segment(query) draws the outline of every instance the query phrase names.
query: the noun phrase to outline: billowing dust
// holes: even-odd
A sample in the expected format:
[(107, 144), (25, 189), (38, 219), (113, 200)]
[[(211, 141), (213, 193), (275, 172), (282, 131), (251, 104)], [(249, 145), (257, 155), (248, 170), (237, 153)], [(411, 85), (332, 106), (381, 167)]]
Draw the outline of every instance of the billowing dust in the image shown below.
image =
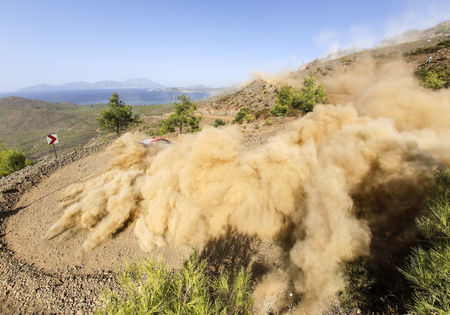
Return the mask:
[[(397, 219), (412, 216), (432, 179), (434, 169), (441, 164), (450, 164), (450, 119), (449, 90), (431, 91), (422, 89), (412, 76), (412, 69), (400, 61), (376, 67), (373, 61), (365, 61), (350, 71), (325, 82), (327, 89), (342, 96), (336, 104), (320, 105), (291, 125), (289, 131), (270, 140), (268, 144), (252, 150), (244, 150), (241, 144), (241, 134), (237, 127), (207, 128), (196, 134), (182, 135), (177, 142), (165, 148), (145, 147), (139, 143), (142, 135), (125, 133), (111, 149), (115, 156), (106, 172), (73, 186), (62, 197), (61, 206), (65, 208), (64, 216), (49, 230), (49, 237), (81, 228), (91, 231), (82, 248), (89, 250), (110, 237), (126, 225), (135, 223), (134, 230), (142, 248), (149, 251), (156, 246), (174, 245), (201, 248), (210, 238), (219, 236), (230, 226), (239, 232), (278, 241), (285, 250), (285, 267), (266, 276), (254, 293), (270, 292), (272, 286), (289, 288), (301, 297), (296, 310), (300, 314), (315, 314), (323, 310), (344, 284), (339, 274), (342, 262), (371, 253), (371, 238), (379, 234), (378, 228), (389, 234), (394, 226), (402, 225)], [(404, 240), (411, 231), (396, 229), (397, 239)]]

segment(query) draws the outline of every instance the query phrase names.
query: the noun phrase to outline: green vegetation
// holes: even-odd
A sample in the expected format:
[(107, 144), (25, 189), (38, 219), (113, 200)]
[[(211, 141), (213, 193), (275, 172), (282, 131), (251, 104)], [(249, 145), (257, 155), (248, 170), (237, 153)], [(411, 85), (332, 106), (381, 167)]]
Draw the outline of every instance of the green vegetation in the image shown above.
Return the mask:
[[(60, 143), (56, 146), (59, 153), (69, 152), (76, 148), (82, 147), (92, 139), (98, 136), (98, 124), (97, 120), (102, 110), (107, 109), (106, 105), (89, 105), (83, 106), (65, 103), (52, 103), (14, 97), (0, 98), (0, 143), (5, 143), (8, 148), (24, 152), (27, 157), (36, 160), (47, 154), (53, 154), (52, 146), (48, 146), (44, 136), (50, 133), (57, 133)], [(163, 105), (142, 105), (132, 106), (133, 111), (141, 115), (150, 116), (160, 115), (173, 111), (175, 104), (165, 104)]]
[(317, 82), (314, 77), (308, 77), (304, 79), (303, 85), (304, 87), (300, 90), (294, 89), (287, 85), (281, 86), (277, 93), (277, 100), (275, 101), (275, 105), (272, 109), (272, 114), (276, 116), (291, 116), (289, 112), (296, 110), (306, 113), (312, 111), (315, 105), (322, 103), (326, 103), (328, 99), (323, 85)]
[(31, 160), (27, 159), (24, 153), (19, 151), (8, 149), (5, 144), (2, 144), (0, 151), (0, 177), (2, 177), (21, 169), (28, 165), (31, 165)]
[(403, 314), (409, 311), (410, 314), (450, 314), (450, 176), (448, 170), (441, 170), (436, 173), (436, 181), (429, 199), (425, 207), (424, 215), (416, 220), (417, 226), (423, 236), (423, 240), (418, 247), (412, 250), (405, 268), (401, 269), (391, 266), (381, 266), (370, 257), (361, 257), (353, 261), (345, 263), (343, 273), (344, 278), (347, 284), (345, 288), (339, 295), (340, 305), (346, 313), (352, 313), (359, 309), (364, 313), (376, 312), (386, 314)]
[(240, 110), (235, 116), (233, 123), (237, 123), (241, 124), (244, 122), (250, 122), (254, 121), (255, 117), (251, 110), (249, 108), (245, 107), (244, 107), (240, 109)]
[(271, 112), (269, 108), (264, 108), (260, 110), (259, 110), (254, 113), (255, 119), (260, 119), (258, 118), (263, 117), (265, 119), (270, 117), (271, 116)]
[(427, 203), (424, 216), (420, 217), (416, 221), (418, 227), (425, 239), (421, 247), (416, 248), (411, 255), (409, 263), (402, 271), (404, 275), (412, 284), (414, 292), (413, 297), (413, 301), (410, 307), (410, 311), (415, 314), (450, 314), (450, 175), (448, 170), (439, 170), (436, 176), (436, 182), (431, 197)]
[(226, 125), (226, 121), (225, 121), (221, 119), (216, 119), (214, 122), (213, 126), (217, 128), (217, 127)]
[(139, 122), (139, 116), (133, 113), (131, 105), (127, 105), (122, 101), (121, 101), (117, 93), (114, 92), (110, 98), (108, 104), (109, 108), (102, 111), (100, 118), (97, 119), (101, 129), (107, 131), (114, 132), (118, 135), (123, 131), (127, 129), (131, 126)]
[(154, 135), (161, 135), (173, 132), (178, 128), (180, 133), (187, 130), (191, 132), (199, 131), (199, 126), (202, 116), (197, 116), (193, 114), (196, 109), (196, 104), (189, 99), (191, 98), (181, 95), (177, 97), (182, 103), (175, 103), (175, 112), (171, 114), (168, 118), (161, 122), (160, 129), (155, 132), (154, 131)]
[(450, 67), (446, 64), (439, 64), (428, 67), (430, 68), (423, 68), (416, 70), (415, 74), (421, 82), (424, 87), (433, 89), (448, 88), (450, 81)]
[(267, 126), (271, 126), (273, 123), (272, 119), (270, 118), (266, 118), (265, 123)]
[(370, 303), (370, 292), (374, 285), (376, 280), (368, 271), (368, 257), (361, 257), (346, 264), (343, 273), (344, 278), (347, 284), (346, 288), (339, 294), (339, 299), (340, 305), (344, 310), (349, 311), (357, 309), (363, 309)]
[(437, 45), (433, 46), (422, 47), (415, 49), (409, 53), (407, 54), (410, 55), (415, 55), (426, 54), (430, 54), (445, 48), (449, 48), (450, 46), (450, 39), (449, 39), (439, 42)]
[(156, 262), (152, 260), (143, 260), (133, 264), (128, 264), (124, 271), (118, 273), (117, 278), (122, 288), (120, 292), (108, 291), (104, 293), (104, 306), (97, 310), (97, 314), (250, 314), (252, 309), (252, 302), (250, 294), (250, 276), (242, 269), (233, 280), (224, 275), (215, 276), (211, 275), (208, 269), (206, 260), (200, 260), (195, 251), (184, 264), (180, 270), (170, 270), (161, 262)]
[(277, 101), (279, 100), (277, 100), (275, 105), (272, 109), (272, 114), (278, 117), (279, 116), (287, 116), (287, 114), (290, 108), (289, 105), (285, 104), (282, 104)]

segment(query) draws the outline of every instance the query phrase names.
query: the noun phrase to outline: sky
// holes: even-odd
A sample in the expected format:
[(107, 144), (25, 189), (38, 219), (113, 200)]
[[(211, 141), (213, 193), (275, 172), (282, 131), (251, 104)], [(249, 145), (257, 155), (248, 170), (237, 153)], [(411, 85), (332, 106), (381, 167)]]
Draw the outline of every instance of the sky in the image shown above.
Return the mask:
[(271, 74), (297, 68), (303, 63), (328, 54), (334, 50), (354, 46), (366, 48), (376, 45), (384, 38), (393, 36), (411, 28), (424, 29), (450, 18), (450, 6), (447, 0), (437, 0), (321, 1), (264, 1), (227, 0), (223, 1), (171, 1), (129, 0), (125, 1), (79, 0), (75, 1), (63, 0), (0, 0), (0, 92), (7, 92), (38, 84), (62, 84), (67, 82), (112, 80), (123, 81), (133, 78), (144, 78), (169, 86), (189, 86), (199, 84), (215, 87), (228, 86), (252, 79), (252, 73), (263, 72)]

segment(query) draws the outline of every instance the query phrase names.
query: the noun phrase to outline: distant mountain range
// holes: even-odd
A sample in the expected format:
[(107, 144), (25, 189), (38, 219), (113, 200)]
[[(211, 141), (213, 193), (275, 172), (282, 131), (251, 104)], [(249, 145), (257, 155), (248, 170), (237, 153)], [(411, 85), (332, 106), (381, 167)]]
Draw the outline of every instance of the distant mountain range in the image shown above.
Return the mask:
[(86, 105), (100, 103), (107, 103), (109, 98), (113, 92), (117, 92), (122, 100), (126, 103), (131, 105), (160, 104), (172, 103), (177, 101), (177, 97), (182, 94), (188, 96), (194, 101), (217, 95), (234, 90), (234, 87), (220, 88), (213, 88), (203, 85), (197, 85), (186, 87), (168, 87), (158, 83), (145, 79), (137, 78), (139, 79), (130, 79), (122, 82), (109, 80), (100, 81), (91, 83), (86, 81), (65, 83), (60, 85), (54, 85), (42, 84), (24, 88), (14, 92), (0, 93), (0, 97), (14, 96), (56, 103), (72, 103), (80, 105)]
[(108, 80), (91, 83), (83, 81), (67, 83), (60, 85), (54, 85), (42, 84), (24, 88), (15, 92), (5, 93), (0, 93), (0, 97), (14, 96), (19, 97), (57, 103), (72, 103), (80, 105), (86, 105), (100, 103), (107, 103), (109, 98), (113, 92), (117, 92), (122, 100), (128, 104), (133, 105), (156, 104), (174, 103), (179, 95), (184, 94), (189, 97), (194, 101), (221, 94), (234, 88), (212, 88), (202, 85), (198, 85), (187, 87), (167, 87), (161, 84), (145, 79), (132, 79), (121, 82)]

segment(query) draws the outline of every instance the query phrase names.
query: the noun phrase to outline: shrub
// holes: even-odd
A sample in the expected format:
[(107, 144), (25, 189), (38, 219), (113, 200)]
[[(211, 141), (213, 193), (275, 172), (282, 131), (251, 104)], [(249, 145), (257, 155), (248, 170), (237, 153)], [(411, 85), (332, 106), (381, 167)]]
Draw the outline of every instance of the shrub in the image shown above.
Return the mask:
[(445, 85), (445, 81), (439, 77), (439, 75), (433, 71), (429, 71), (426, 75), (423, 81), (423, 85), (428, 88), (437, 89), (443, 88)]
[(152, 135), (161, 135), (173, 132), (175, 132), (178, 128), (180, 133), (186, 130), (193, 132), (197, 131), (201, 128), (199, 126), (202, 116), (197, 116), (193, 114), (196, 109), (196, 105), (190, 99), (184, 95), (180, 95), (177, 99), (181, 101), (181, 103), (176, 103), (175, 108), (175, 112), (173, 113), (166, 119), (161, 122), (159, 130), (154, 131)]
[(436, 64), (438, 65), (433, 65), (428, 68), (422, 68), (418, 69), (415, 73), (416, 77), (420, 80), (422, 85), (427, 88), (438, 89), (443, 88), (447, 88), (450, 83), (450, 67), (446, 64)]
[(226, 121), (225, 121), (221, 119), (216, 119), (214, 122), (213, 126), (217, 128), (217, 127), (226, 125)]
[(308, 77), (304, 79), (304, 88), (302, 89), (302, 93), (297, 93), (295, 94), (292, 106), (294, 108), (302, 111), (305, 113), (312, 111), (315, 105), (321, 103), (326, 103), (328, 100), (324, 87), (321, 83), (317, 84), (317, 80), (313, 77)]
[[(301, 90), (297, 90), (287, 85), (283, 85), (277, 92), (277, 99), (275, 105), (271, 112), (276, 116), (284, 116), (288, 115), (290, 109), (298, 110), (304, 113), (312, 111), (315, 105), (321, 103), (326, 103), (328, 100), (325, 90), (322, 84), (318, 84), (316, 79), (313, 77), (305, 77), (303, 85), (304, 86)], [(293, 116), (297, 116), (294, 113)]]
[(271, 126), (273, 123), (272, 119), (268, 118), (265, 120), (265, 124), (268, 126)]
[(410, 307), (410, 311), (415, 314), (450, 314), (450, 176), (448, 170), (439, 170), (436, 175), (436, 181), (431, 196), (426, 205), (425, 210), (425, 215), (416, 220), (418, 227), (425, 239), (423, 246), (416, 248), (410, 256), (410, 260), (406, 267), (401, 271), (404, 275), (412, 284), (414, 290), (413, 301)]
[(31, 165), (31, 160), (27, 159), (24, 153), (19, 151), (8, 149), (5, 144), (2, 144), (0, 151), (0, 177), (2, 177), (21, 169), (28, 165)]
[(252, 302), (250, 294), (250, 277), (242, 268), (233, 280), (224, 275), (213, 276), (208, 272), (206, 260), (200, 260), (196, 252), (194, 252), (179, 271), (169, 270), (161, 261), (157, 262), (153, 260), (142, 260), (134, 264), (128, 264), (124, 271), (118, 273), (117, 278), (122, 290), (119, 292), (105, 291), (103, 299), (105, 305), (97, 310), (97, 314), (250, 314), (252, 309)]
[(259, 119), (260, 117), (267, 118), (271, 116), (270, 113), (271, 115), (271, 110), (268, 108), (264, 108), (256, 112), (255, 113), (255, 119)]
[(287, 104), (281, 104), (278, 102), (277, 101), (274, 107), (273, 107), (271, 111), (273, 115), (278, 117), (279, 116), (287, 116), (287, 114), (290, 108), (289, 107)]
[(241, 124), (244, 122), (250, 122), (254, 120), (254, 116), (250, 109), (246, 107), (244, 107), (240, 109), (240, 110), (236, 115), (233, 121), (233, 123), (237, 123)]

